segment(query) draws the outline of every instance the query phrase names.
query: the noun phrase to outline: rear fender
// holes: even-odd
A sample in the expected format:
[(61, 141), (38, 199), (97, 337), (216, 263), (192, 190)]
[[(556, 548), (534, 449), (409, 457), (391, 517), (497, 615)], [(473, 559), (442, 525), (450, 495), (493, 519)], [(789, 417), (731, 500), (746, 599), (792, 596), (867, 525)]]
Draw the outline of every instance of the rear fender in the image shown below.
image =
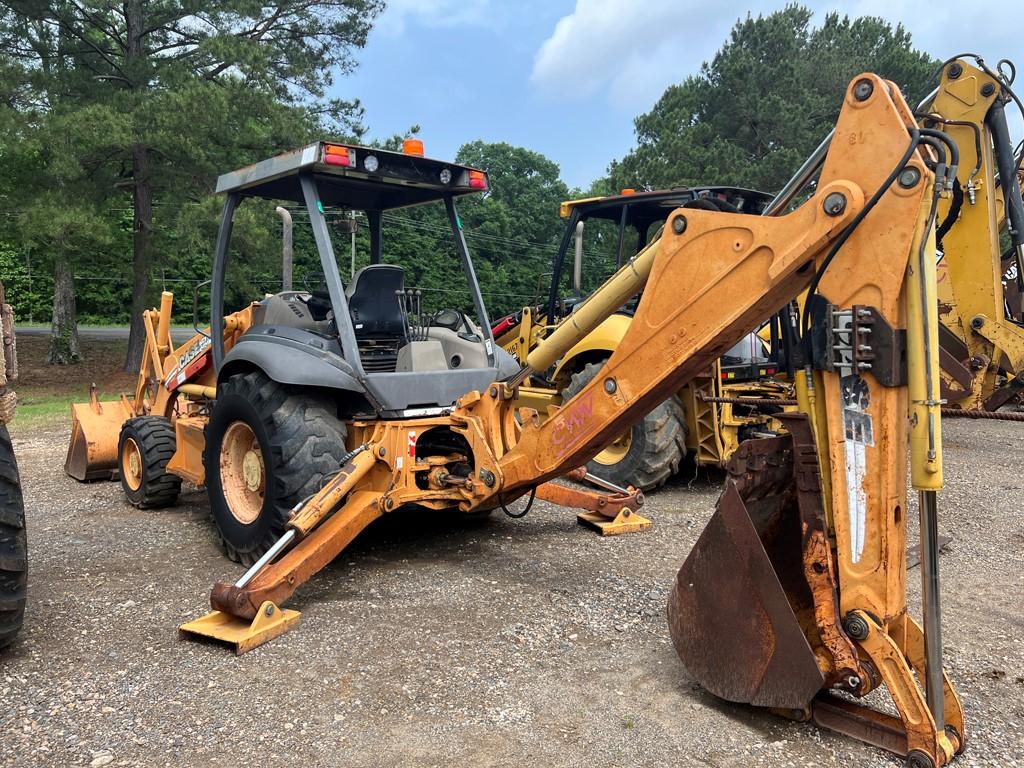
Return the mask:
[(227, 354), (217, 374), (218, 384), (236, 373), (259, 369), (276, 382), (303, 387), (316, 387), (365, 394), (365, 389), (356, 378), (352, 367), (333, 348), (337, 344), (318, 335), (295, 329), (267, 326), (257, 327), (242, 335)]

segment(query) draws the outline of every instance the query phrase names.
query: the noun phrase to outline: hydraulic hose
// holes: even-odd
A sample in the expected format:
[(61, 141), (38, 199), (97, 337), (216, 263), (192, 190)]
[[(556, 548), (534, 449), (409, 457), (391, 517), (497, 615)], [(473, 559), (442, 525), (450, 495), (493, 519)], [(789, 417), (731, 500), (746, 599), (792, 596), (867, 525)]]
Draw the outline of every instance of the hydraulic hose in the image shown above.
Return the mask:
[(832, 246), (813, 278), (809, 287), (801, 319), (801, 340), (806, 346), (807, 359), (810, 360), (812, 356), (810, 331), (811, 301), (816, 292), (821, 279), (828, 267), (856, 229), (864, 219), (878, 203), (882, 197), (895, 181), (915, 152), (920, 142), (920, 132), (916, 129), (909, 129), (910, 142), (906, 151), (890, 174)]

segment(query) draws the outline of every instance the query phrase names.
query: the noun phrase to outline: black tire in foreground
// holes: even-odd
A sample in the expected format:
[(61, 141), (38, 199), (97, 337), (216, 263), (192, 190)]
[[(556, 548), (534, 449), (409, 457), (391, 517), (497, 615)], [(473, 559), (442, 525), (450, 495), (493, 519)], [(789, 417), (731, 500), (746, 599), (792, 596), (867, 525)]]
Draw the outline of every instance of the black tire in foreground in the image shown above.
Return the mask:
[(340, 460), (345, 453), (346, 426), (338, 417), (335, 402), (323, 393), (298, 390), (273, 381), (260, 371), (233, 376), (218, 387), (218, 396), (206, 432), (204, 463), (207, 468), (206, 482), (212, 518), (223, 550), (232, 560), (251, 566), (283, 533), (293, 506), (320, 490), (324, 477), (340, 469)]
[(27, 593), (27, 542), (24, 517), (24, 506), (19, 474), (7, 426), (0, 425), (0, 648), (9, 645), (22, 627)]
[(119, 438), (118, 451), (120, 482), (127, 499), (136, 507), (145, 509), (162, 508), (174, 504), (180, 494), (181, 478), (166, 471), (167, 464), (175, 452), (176, 439), (174, 426), (164, 417), (150, 415), (131, 418), (123, 424)]
[[(681, 462), (686, 453), (687, 428), (682, 403), (674, 396), (659, 405), (618, 440), (587, 463), (588, 472), (623, 487), (631, 485), (645, 491), (659, 487), (678, 471)], [(570, 383), (562, 393), (563, 402), (570, 399), (601, 373), (603, 363), (590, 363), (571, 377)]]

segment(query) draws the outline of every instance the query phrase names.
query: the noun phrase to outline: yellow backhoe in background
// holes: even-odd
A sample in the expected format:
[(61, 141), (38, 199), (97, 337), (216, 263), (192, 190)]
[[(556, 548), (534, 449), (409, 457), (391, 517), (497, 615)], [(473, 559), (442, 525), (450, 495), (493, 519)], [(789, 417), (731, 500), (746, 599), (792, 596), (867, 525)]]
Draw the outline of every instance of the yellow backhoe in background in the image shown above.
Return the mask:
[[(995, 411), (1024, 392), (1024, 327), (1020, 313), (1021, 256), (1024, 251), (1024, 207), (1018, 175), (1020, 169), (1008, 131), (1005, 111), (1013, 93), (1005, 79), (978, 60), (974, 65), (963, 59), (950, 62), (943, 68), (941, 84), (933, 100), (918, 112), (923, 125), (942, 131), (956, 142), (960, 152), (958, 176), (951, 197), (940, 204), (938, 237), (940, 249), (939, 282), (942, 394), (952, 407), (968, 411)], [(1004, 261), (999, 232), (1006, 225), (1011, 243)]]
[[(793, 387), (774, 378), (779, 367), (760, 338), (752, 332), (724, 352), (723, 356), (594, 457), (586, 468), (593, 474), (619, 487), (633, 485), (646, 491), (658, 487), (676, 474), (685, 455), (690, 454), (697, 465), (723, 467), (744, 439), (777, 435), (782, 425), (775, 417), (793, 402)], [(614, 260), (616, 269), (658, 237), (664, 220), (675, 209), (688, 208), (760, 215), (771, 200), (771, 195), (740, 188), (717, 186), (648, 191), (625, 190), (619, 195), (565, 201), (560, 208), (567, 225), (554, 260), (547, 303), (528, 307), (495, 323), (493, 330), (496, 341), (524, 364), (531, 350), (583, 301), (584, 253), (594, 264), (601, 241), (615, 243)], [(558, 406), (595, 378), (628, 331), (636, 304), (636, 297), (598, 325), (550, 368), (519, 387), (520, 404), (533, 408), (544, 418), (550, 406)], [(566, 280), (570, 247), (574, 253), (570, 280)]]

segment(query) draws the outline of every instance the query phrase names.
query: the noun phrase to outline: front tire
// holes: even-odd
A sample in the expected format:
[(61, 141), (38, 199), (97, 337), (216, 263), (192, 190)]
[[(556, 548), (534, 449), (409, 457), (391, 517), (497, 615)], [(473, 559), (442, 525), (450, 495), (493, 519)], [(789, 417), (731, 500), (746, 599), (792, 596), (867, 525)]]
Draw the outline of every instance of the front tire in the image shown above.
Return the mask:
[[(677, 472), (686, 451), (687, 428), (682, 405), (678, 398), (673, 396), (658, 406), (586, 465), (590, 473), (623, 487), (631, 485), (644, 491), (659, 487)], [(604, 363), (590, 363), (572, 376), (570, 383), (562, 393), (563, 402), (569, 400), (600, 374)]]
[(340, 460), (345, 453), (346, 426), (338, 417), (334, 402), (327, 395), (288, 388), (257, 371), (231, 377), (218, 387), (218, 395), (206, 432), (204, 461), (211, 514), (223, 551), (234, 561), (250, 566), (283, 534), (293, 506), (319, 490), (324, 477), (340, 468)]
[(0, 648), (9, 645), (22, 627), (27, 594), (27, 542), (24, 517), (24, 507), (19, 473), (7, 427), (0, 424)]
[(120, 432), (118, 450), (120, 482), (126, 497), (130, 503), (139, 508), (148, 509), (167, 507), (174, 504), (180, 494), (181, 478), (167, 472), (166, 467), (176, 449), (175, 427), (164, 417), (150, 415), (132, 418), (125, 422)]

